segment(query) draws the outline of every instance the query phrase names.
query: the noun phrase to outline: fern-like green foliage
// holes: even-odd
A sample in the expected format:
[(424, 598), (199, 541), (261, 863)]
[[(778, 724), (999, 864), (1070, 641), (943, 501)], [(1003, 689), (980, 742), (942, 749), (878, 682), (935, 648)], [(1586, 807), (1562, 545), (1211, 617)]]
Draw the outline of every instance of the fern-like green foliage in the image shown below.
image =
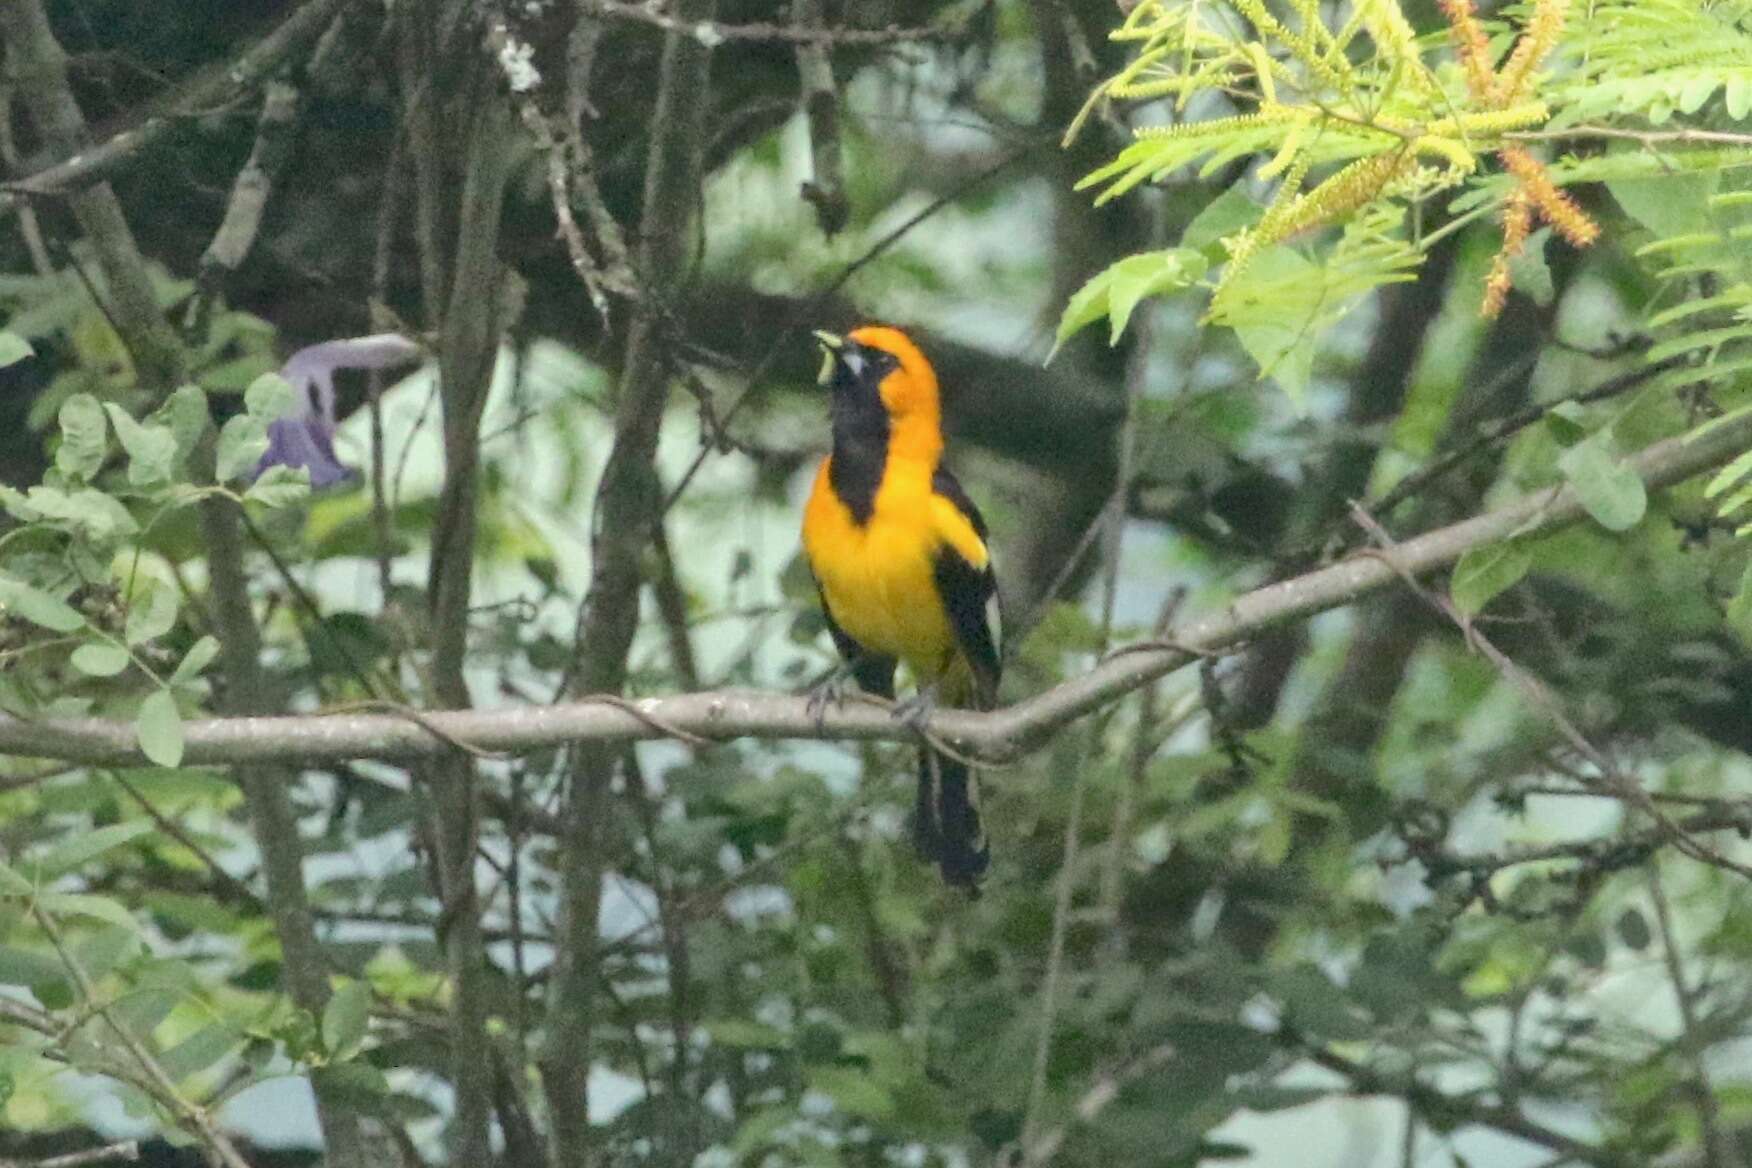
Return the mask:
[(1676, 115), (1697, 115), (1717, 99), (1730, 120), (1743, 121), (1752, 110), (1752, 3), (1687, 0), (1611, 0), (1592, 4), (1560, 52), (1565, 69), (1560, 83), (1552, 87), (1553, 125), (1559, 127), (1609, 117), (1636, 117), (1658, 127)]
[[(1213, 174), (1238, 161), (1250, 164), (1238, 187), (1254, 201), (1250, 215), (1230, 215), (1208, 265), (1186, 263), (1187, 243), (1158, 252), (1160, 271), (1138, 256), (1126, 260), (1126, 283), (1156, 296), (1198, 289), (1208, 297), (1207, 321), (1233, 329), (1258, 366), (1294, 394), (1306, 383), (1320, 337), (1373, 288), (1412, 276), (1429, 246), (1443, 234), (1500, 219), (1504, 241), (1483, 296), (1485, 312), (1499, 310), (1512, 279), (1510, 265), (1540, 220), (1575, 247), (1591, 244), (1602, 230), (1561, 188), (1598, 181), (1651, 209), (1669, 208), (1659, 224), (1625, 208), (1652, 237), (1638, 255), (1671, 289), (1651, 326), (1662, 330), (1656, 359), (1684, 358), (1693, 381), (1704, 364), (1722, 382), (1752, 367), (1752, 312), (1743, 264), (1738, 174), (1752, 162), (1752, 133), (1739, 132), (1752, 101), (1752, 0), (1536, 0), (1484, 21), (1469, 0), (1440, 0), (1441, 22), (1417, 30), (1396, 0), (1362, 0), (1336, 8), (1306, 0), (1142, 0), (1112, 35), (1133, 48), (1128, 66), (1097, 89), (1083, 116), (1103, 105), (1139, 110), (1134, 142), (1082, 181), (1100, 202), (1124, 196), (1143, 184)], [(1083, 296), (1064, 314), (1059, 341), (1101, 316), (1098, 296)], [(1678, 222), (1678, 207), (1695, 209), (1696, 221)]]

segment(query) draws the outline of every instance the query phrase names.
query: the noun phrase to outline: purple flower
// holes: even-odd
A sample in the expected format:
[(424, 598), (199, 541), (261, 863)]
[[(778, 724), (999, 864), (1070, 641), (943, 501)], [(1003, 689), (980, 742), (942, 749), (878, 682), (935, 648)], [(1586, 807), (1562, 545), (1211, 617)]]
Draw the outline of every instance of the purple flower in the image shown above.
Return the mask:
[(290, 413), (268, 424), (269, 446), (253, 471), (257, 478), (273, 465), (308, 469), (312, 490), (347, 481), (356, 473), (336, 459), (333, 441), (337, 425), (334, 373), (341, 369), (379, 369), (419, 361), (424, 354), (417, 344), (397, 334), (380, 334), (321, 343), (298, 350), (284, 364), (279, 373), (294, 389), (294, 404)]
[(308, 469), (310, 486), (314, 490), (344, 482), (354, 477), (355, 471), (338, 461), (333, 446), (334, 423), (318, 415), (289, 415), (270, 422), (267, 428), (268, 446), (251, 477), (258, 478), (273, 465)]

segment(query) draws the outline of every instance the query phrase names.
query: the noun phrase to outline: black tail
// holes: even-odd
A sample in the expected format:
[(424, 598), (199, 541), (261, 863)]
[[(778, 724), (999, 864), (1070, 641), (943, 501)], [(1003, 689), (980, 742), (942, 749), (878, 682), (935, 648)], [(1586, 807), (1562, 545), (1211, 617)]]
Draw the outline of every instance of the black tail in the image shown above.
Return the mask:
[(919, 780), (913, 828), (916, 847), (924, 857), (937, 862), (946, 884), (974, 889), (989, 863), (989, 848), (980, 822), (978, 780), (964, 764), (926, 749), (920, 755)]

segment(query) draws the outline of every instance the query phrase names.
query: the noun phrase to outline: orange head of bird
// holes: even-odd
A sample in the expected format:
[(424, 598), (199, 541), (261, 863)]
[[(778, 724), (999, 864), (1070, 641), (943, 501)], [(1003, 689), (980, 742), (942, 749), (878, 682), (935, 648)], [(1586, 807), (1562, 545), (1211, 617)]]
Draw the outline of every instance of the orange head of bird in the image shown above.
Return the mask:
[(815, 334), (825, 353), (819, 381), (831, 392), (835, 442), (884, 438), (895, 452), (933, 457), (941, 450), (939, 389), (934, 369), (919, 348), (901, 331), (887, 326), (863, 326), (842, 338), (822, 331)]

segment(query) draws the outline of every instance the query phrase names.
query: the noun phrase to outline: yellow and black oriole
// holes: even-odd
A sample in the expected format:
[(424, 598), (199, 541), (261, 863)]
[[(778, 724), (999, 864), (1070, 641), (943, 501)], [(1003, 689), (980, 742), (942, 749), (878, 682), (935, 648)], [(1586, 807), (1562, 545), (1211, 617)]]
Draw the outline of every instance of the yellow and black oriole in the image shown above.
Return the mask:
[[(936, 699), (953, 706), (989, 708), (995, 701), (1001, 667), (997, 645), (996, 588), (983, 517), (941, 459), (944, 448), (937, 377), (929, 361), (911, 340), (894, 328), (867, 325), (842, 338), (817, 332), (825, 352), (821, 382), (831, 390), (832, 451), (819, 468), (803, 515), (802, 540), (834, 641), (861, 689), (893, 699), (896, 663), (905, 662), (918, 687), (923, 708)], [(952, 885), (974, 886), (989, 862), (989, 851), (981, 827), (976, 779), (963, 764), (926, 748), (922, 753), (914, 826), (915, 844)]]

